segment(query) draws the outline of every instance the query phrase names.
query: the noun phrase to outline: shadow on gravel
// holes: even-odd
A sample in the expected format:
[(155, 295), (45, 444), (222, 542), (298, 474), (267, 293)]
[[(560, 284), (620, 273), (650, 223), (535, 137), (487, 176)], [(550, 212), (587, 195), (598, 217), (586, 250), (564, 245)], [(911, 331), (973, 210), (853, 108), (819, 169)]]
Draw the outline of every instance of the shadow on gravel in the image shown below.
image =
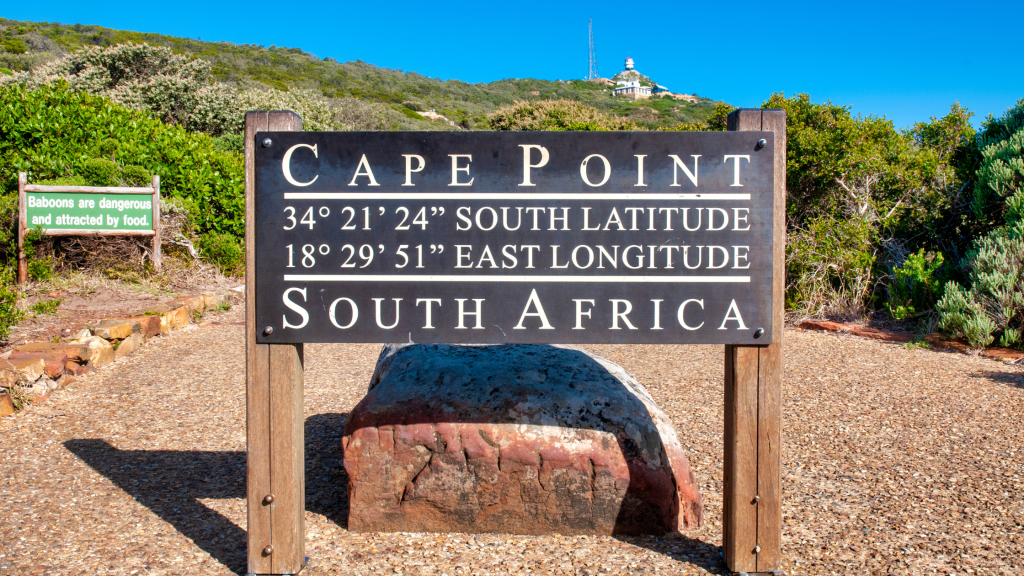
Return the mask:
[(685, 563), (701, 568), (713, 574), (727, 574), (721, 553), (721, 548), (698, 539), (691, 538), (679, 532), (675, 532), (657, 536), (635, 536), (615, 535), (616, 539), (634, 546), (641, 547), (666, 556), (678, 562)]
[[(216, 560), (237, 574), (244, 574), (246, 566), (246, 532), (228, 518), (203, 504), (201, 499), (245, 499), (246, 453), (231, 451), (172, 451), (120, 450), (102, 439), (75, 439), (63, 443), (67, 449), (164, 520)], [(347, 480), (342, 465), (341, 439), (348, 413), (315, 415), (306, 420), (306, 510), (321, 514), (342, 527), (347, 527)]]
[(984, 371), (973, 375), (976, 378), (983, 378), (995, 382), (1006, 384), (1016, 388), (1024, 388), (1024, 374), (1018, 373), (1012, 373), (993, 371)]
[(305, 422), (306, 510), (322, 515), (347, 531), (349, 506), (348, 497), (348, 479), (343, 466), (342, 439), (348, 413), (328, 413), (309, 416)]
[(228, 518), (204, 505), (199, 499), (245, 498), (245, 452), (228, 452), (120, 450), (101, 439), (77, 439), (64, 442), (65, 447), (91, 467), (102, 474), (217, 560), (236, 573), (243, 573), (246, 566), (245, 546), (246, 533)]
[[(237, 574), (244, 574), (246, 566), (246, 532), (227, 517), (203, 504), (202, 499), (245, 499), (245, 452), (227, 451), (196, 451), (120, 450), (101, 439), (75, 439), (63, 443), (68, 450), (172, 526), (213, 558)], [(310, 416), (305, 422), (306, 510), (322, 515), (347, 530), (349, 505), (347, 491), (348, 479), (343, 467), (341, 440), (349, 413), (328, 413)], [(723, 571), (719, 548), (676, 532), (657, 536), (615, 536), (619, 540), (716, 573)]]

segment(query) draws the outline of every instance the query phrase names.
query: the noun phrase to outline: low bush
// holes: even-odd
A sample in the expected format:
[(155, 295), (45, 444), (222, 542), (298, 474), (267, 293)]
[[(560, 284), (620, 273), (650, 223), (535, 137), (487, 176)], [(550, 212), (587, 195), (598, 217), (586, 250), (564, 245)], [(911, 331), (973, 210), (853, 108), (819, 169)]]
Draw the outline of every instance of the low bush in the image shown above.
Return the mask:
[[(922, 289), (909, 277), (917, 272), (903, 267), (908, 253), (940, 253), (959, 261), (969, 244), (973, 229), (961, 193), (970, 183), (974, 130), (970, 124), (970, 113), (955, 104), (948, 115), (916, 125), (912, 130), (899, 130), (885, 117), (852, 115), (848, 107), (813, 103), (806, 93), (788, 98), (776, 93), (764, 104), (765, 108), (783, 108), (787, 114), (787, 225), (790, 232), (787, 309), (802, 314), (857, 317), (882, 309), (899, 318), (930, 313), (934, 297), (915, 296), (912, 312), (906, 306), (913, 295), (905, 291)], [(911, 265), (921, 263), (912, 257)]]
[(90, 185), (86, 178), (82, 176), (75, 175), (71, 176), (52, 178), (46, 178), (34, 181), (33, 184), (60, 186), (88, 186)]
[(1003, 224), (976, 240), (960, 266), (966, 277), (964, 284), (951, 281), (937, 306), (940, 316), (940, 326), (952, 335), (965, 337), (973, 347), (987, 346), (998, 336), (1000, 346), (1021, 348), (1024, 329), (1024, 98), (1000, 118), (986, 121), (980, 140), (981, 161), (974, 190), (974, 213), (981, 222), (993, 225), (1000, 216)]
[(892, 277), (887, 286), (888, 294), (887, 308), (895, 320), (903, 320), (927, 313), (935, 309), (936, 303), (941, 296), (944, 285), (942, 270), (945, 262), (942, 253), (927, 253), (921, 248), (918, 253), (908, 255), (904, 263), (894, 269)]
[[(423, 129), (422, 124), (413, 126), (404, 116), (386, 106), (373, 102), (369, 102), (349, 97), (331, 99), (331, 105), (334, 113), (332, 130), (355, 131), (378, 131), (394, 129)], [(407, 125), (400, 126), (404, 119)]]
[(53, 278), (56, 266), (56, 260), (53, 249), (53, 237), (44, 235), (39, 228), (28, 230), (25, 234), (23, 247), (27, 264), (27, 271), (29, 279), (44, 281)]
[(956, 282), (950, 283), (937, 307), (940, 314), (940, 326), (952, 335), (966, 337), (970, 344), (977, 347), (988, 345), (994, 341), (994, 334), (999, 333), (999, 344), (1005, 347), (1021, 347), (1021, 331), (1024, 326), (1024, 223), (1018, 223), (1013, 226), (997, 230), (977, 242), (975, 249), (968, 256), (964, 264), (969, 271), (968, 288)]
[(640, 129), (634, 122), (602, 112), (595, 107), (571, 100), (538, 100), (536, 101), (519, 101), (499, 109), (488, 116), (490, 127), (495, 130), (509, 131), (532, 130), (561, 131), (595, 131), (618, 130), (636, 130)]
[(120, 148), (120, 142), (113, 138), (105, 138), (97, 143), (91, 150), (92, 155), (98, 158), (104, 158), (115, 161), (117, 153)]
[(23, 317), (24, 313), (17, 305), (18, 294), (16, 289), (12, 285), (14, 272), (10, 267), (6, 267), (0, 270), (0, 340), (6, 341), (10, 335), (10, 328), (20, 322)]
[(106, 158), (92, 158), (83, 162), (80, 171), (85, 180), (92, 186), (115, 186), (115, 178), (119, 171), (117, 164), (113, 161)]
[(0, 44), (0, 46), (7, 52), (13, 54), (22, 54), (28, 51), (28, 48), (22, 39), (15, 38), (5, 38)]
[[(215, 82), (210, 62), (176, 54), (170, 48), (138, 44), (121, 44), (108, 47), (89, 46), (32, 70), (0, 79), (0, 84), (18, 84), (32, 89), (64, 82), (73, 90), (105, 97), (122, 106), (150, 113), (164, 123), (181, 126), (192, 132), (202, 132), (215, 136), (241, 133), (244, 127), (244, 113), (249, 110), (291, 110), (303, 117), (304, 130), (379, 130), (388, 128), (400, 113), (378, 103), (363, 102), (350, 98), (327, 98), (320, 91), (298, 88), (287, 90), (255, 87), (243, 89)], [(110, 157), (104, 153), (96, 157)]]
[(245, 251), (240, 241), (232, 235), (219, 233), (212, 233), (202, 236), (198, 244), (201, 256), (209, 263), (213, 264), (225, 275), (237, 275), (244, 269), (245, 261)]
[(790, 231), (786, 249), (787, 270), (786, 309), (800, 316), (831, 316), (847, 318), (859, 316), (866, 311), (873, 283), (873, 271), (877, 258), (875, 247), (876, 233), (873, 227), (864, 220), (835, 218), (831, 216), (822, 216), (807, 222), (805, 227)]
[(127, 165), (121, 170), (120, 177), (121, 183), (126, 186), (144, 187), (152, 184), (152, 176), (144, 167), (135, 165)]
[(61, 299), (56, 299), (52, 300), (41, 301), (34, 303), (31, 307), (32, 313), (39, 315), (55, 315), (60, 305), (64, 301)]
[(240, 154), (244, 152), (244, 135), (240, 133), (238, 134), (228, 134), (221, 136), (212, 138), (212, 144), (214, 149), (220, 152), (233, 153), (238, 153)]
[[(111, 163), (116, 164), (115, 183), (155, 174), (160, 175), (162, 197), (179, 199), (199, 232), (216, 231), (241, 237), (244, 231), (244, 169), (241, 155), (216, 151), (210, 136), (190, 133), (178, 126), (169, 126), (142, 113), (126, 109), (103, 98), (72, 91), (65, 85), (57, 84), (30, 91), (18, 85), (0, 87), (0, 189), (16, 190), (18, 171), (28, 171), (30, 182), (83, 175), (94, 184), (110, 176)], [(116, 150), (111, 150), (108, 139), (117, 142)], [(103, 162), (96, 162), (97, 154), (104, 154)]]

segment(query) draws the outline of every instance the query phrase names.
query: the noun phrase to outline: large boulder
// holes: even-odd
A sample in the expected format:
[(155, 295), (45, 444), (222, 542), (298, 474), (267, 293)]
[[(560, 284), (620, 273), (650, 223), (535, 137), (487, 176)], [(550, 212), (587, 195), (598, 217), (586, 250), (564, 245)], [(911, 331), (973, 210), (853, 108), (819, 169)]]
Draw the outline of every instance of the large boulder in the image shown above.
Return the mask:
[(344, 463), (348, 478), (350, 531), (377, 531), (545, 534), (657, 534), (703, 525), (703, 510), (699, 488), (670, 422), (638, 381), (618, 365), (574, 347), (542, 345), (459, 346), (453, 345), (388, 345), (382, 350), (366, 397), (351, 411), (343, 437)]

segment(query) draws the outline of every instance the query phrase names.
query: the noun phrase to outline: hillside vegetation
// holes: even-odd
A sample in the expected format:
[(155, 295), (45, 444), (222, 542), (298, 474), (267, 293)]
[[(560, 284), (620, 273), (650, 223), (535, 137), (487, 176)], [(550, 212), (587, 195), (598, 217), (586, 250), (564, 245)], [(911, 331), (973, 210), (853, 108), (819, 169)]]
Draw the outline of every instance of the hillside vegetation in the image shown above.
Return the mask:
[(416, 73), (380, 68), (361, 61), (341, 63), (331, 58), (320, 58), (296, 48), (202, 41), (156, 34), (116, 30), (93, 25), (23, 22), (0, 19), (0, 66), (13, 71), (25, 71), (70, 52), (89, 46), (108, 46), (130, 43), (167, 47), (177, 54), (200, 58), (210, 63), (213, 78), (245, 89), (257, 85), (283, 90), (298, 88), (315, 90), (327, 98), (351, 97), (383, 104), (428, 129), (431, 123), (418, 113), (434, 109), (458, 126), (469, 129), (489, 129), (487, 115), (516, 101), (560, 99), (583, 102), (614, 115), (629, 119), (646, 128), (672, 127), (677, 124), (703, 122), (713, 114), (716, 102), (703, 98), (694, 103), (666, 98), (636, 101), (612, 97), (610, 88), (581, 80), (553, 81), (530, 79), (506, 79), (488, 83), (472, 84), (456, 80), (443, 81)]
[[(505, 80), (484, 84), (443, 81), (359, 62), (339, 63), (294, 49), (208, 42), (83, 26), (2, 21), (0, 28), (0, 148), (0, 258), (12, 261), (16, 172), (29, 171), (31, 181), (62, 180), (93, 184), (130, 183), (160, 174), (167, 194), (188, 217), (181, 242), (199, 247), (202, 258), (228, 272), (242, 273), (241, 135), (243, 112), (249, 109), (293, 109), (303, 117), (306, 130), (724, 130), (730, 105), (704, 100), (691, 104), (674, 100), (624, 101), (612, 98), (600, 84), (576, 81)], [(923, 334), (940, 328), (977, 346), (993, 343), (1024, 349), (1024, 99), (1000, 118), (987, 117), (978, 133), (970, 123), (971, 113), (954, 102), (948, 114), (901, 131), (884, 117), (856, 115), (846, 106), (778, 93), (769, 96), (762, 106), (787, 111), (787, 311), (796, 318), (809, 316), (894, 321)], [(29, 269), (43, 275), (77, 263), (62, 245), (39, 251)], [(0, 334), (15, 318), (9, 266), (0, 272)]]

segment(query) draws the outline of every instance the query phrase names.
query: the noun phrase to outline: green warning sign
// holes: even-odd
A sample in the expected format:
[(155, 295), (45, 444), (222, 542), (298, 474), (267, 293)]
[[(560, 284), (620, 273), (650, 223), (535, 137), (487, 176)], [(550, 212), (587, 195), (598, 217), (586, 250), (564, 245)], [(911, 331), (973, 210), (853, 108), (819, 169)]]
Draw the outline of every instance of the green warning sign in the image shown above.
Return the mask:
[(26, 192), (26, 224), (31, 229), (40, 228), (47, 230), (153, 230), (153, 196), (149, 194), (47, 193), (39, 192)]

